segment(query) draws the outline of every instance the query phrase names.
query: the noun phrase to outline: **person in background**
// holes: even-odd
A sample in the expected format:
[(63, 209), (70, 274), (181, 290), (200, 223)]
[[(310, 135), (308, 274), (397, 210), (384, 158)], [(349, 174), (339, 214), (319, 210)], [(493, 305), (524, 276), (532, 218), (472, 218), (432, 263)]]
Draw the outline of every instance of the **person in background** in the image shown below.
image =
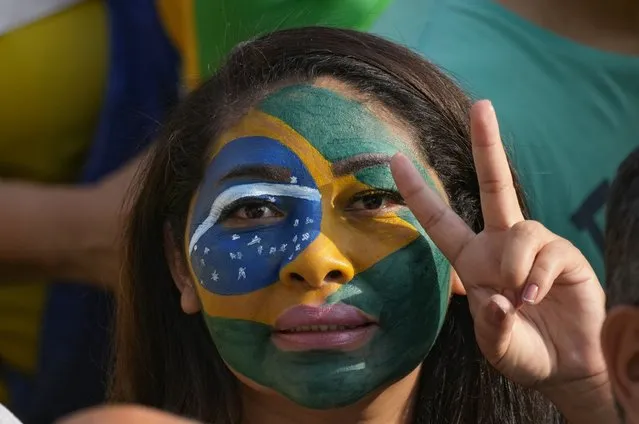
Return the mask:
[(103, 288), (116, 286), (119, 265), (112, 260), (120, 255), (117, 244), (124, 192), (112, 187), (131, 178), (135, 167), (129, 161), (142, 152), (165, 110), (177, 101), (179, 58), (166, 35), (153, 1), (56, 0), (30, 1), (0, 2), (0, 221), (0, 402), (7, 403), (15, 414), (26, 423), (49, 423), (62, 413), (102, 401), (104, 396), (106, 355), (110, 348), (108, 334), (112, 301)]
[(621, 161), (639, 145), (639, 77), (639, 2), (632, 0), (394, 0), (373, 25), (371, 31), (407, 45), (441, 67), (475, 98), (491, 98), (500, 118), (502, 133), (528, 198), (533, 218), (540, 221), (552, 231), (574, 243), (587, 257), (603, 282), (603, 242), (604, 208), (612, 177)]
[(622, 414), (627, 424), (639, 424), (639, 148), (622, 163), (612, 185), (608, 204), (606, 236), (606, 284), (608, 313), (602, 333), (602, 346), (608, 367), (609, 375)]
[(49, 423), (63, 414), (104, 400), (106, 359), (110, 346), (108, 332), (112, 307), (110, 291), (117, 289), (120, 280), (122, 219), (127, 214), (126, 193), (147, 145), (151, 142), (156, 124), (177, 99), (182, 85), (190, 89), (217, 67), (217, 61), (236, 43), (258, 31), (317, 23), (366, 28), (391, 0), (335, 0), (327, 2), (290, 0), (260, 2), (258, 7), (240, 9), (235, 2), (204, 2), (192, 0), (25, 0), (0, 3), (0, 213), (0, 403), (6, 403), (26, 423)]

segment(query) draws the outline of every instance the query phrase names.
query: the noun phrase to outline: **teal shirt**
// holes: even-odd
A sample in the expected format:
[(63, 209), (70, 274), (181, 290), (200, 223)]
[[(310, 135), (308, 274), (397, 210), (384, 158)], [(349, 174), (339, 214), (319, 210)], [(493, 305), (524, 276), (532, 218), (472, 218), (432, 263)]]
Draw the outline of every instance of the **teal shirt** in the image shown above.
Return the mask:
[(492, 1), (486, 0), (395, 0), (374, 26), (372, 31), (413, 48), (438, 65), (464, 87), (472, 97), (491, 99), (499, 117), (502, 134), (527, 195), (534, 219), (541, 221), (552, 231), (570, 240), (585, 254), (602, 280), (603, 276), (603, 240), (605, 203), (610, 184), (618, 166), (628, 154), (639, 146), (639, 58), (603, 52), (576, 43), (536, 26)]

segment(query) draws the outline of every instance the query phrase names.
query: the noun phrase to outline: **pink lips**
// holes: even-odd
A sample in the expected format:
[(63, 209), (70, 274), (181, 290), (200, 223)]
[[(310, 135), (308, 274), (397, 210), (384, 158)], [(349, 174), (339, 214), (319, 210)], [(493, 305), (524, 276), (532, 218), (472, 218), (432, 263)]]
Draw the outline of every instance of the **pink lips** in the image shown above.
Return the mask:
[(299, 305), (289, 308), (277, 319), (272, 337), (273, 342), (280, 350), (291, 351), (320, 350), (343, 350), (347, 351), (357, 349), (369, 341), (373, 333), (378, 327), (375, 321), (367, 316), (357, 308), (345, 304), (339, 303), (332, 305), (323, 305), (319, 306)]

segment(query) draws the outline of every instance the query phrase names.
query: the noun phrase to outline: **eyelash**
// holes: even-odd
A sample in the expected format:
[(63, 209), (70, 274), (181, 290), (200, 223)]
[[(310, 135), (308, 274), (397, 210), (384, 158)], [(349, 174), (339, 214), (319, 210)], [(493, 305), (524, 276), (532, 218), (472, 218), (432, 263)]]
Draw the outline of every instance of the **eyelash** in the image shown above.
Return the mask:
[(349, 203), (353, 203), (360, 200), (376, 195), (382, 195), (386, 196), (393, 202), (399, 205), (405, 205), (405, 202), (401, 194), (395, 191), (389, 190), (382, 190), (378, 189), (376, 190), (372, 190), (361, 192), (354, 195)]
[(280, 213), (282, 213), (273, 202), (260, 198), (244, 198), (235, 201), (226, 206), (221, 212), (217, 222), (223, 222), (232, 217), (233, 214), (243, 207), (249, 206), (256, 207), (260, 207), (265, 206), (275, 210)]

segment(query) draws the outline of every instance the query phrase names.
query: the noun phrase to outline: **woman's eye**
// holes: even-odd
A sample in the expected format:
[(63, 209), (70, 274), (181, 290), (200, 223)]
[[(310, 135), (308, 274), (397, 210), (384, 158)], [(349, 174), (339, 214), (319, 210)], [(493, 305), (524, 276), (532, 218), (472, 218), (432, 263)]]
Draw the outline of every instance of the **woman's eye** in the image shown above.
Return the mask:
[(264, 219), (269, 218), (278, 217), (282, 214), (273, 207), (263, 204), (255, 204), (253, 205), (245, 205), (238, 208), (229, 215), (230, 218), (250, 220)]
[(229, 206), (221, 213), (222, 217), (218, 222), (222, 222), (225, 226), (234, 228), (243, 227), (249, 227), (257, 225), (266, 225), (278, 220), (285, 215), (284, 213), (277, 208), (274, 203), (263, 201), (250, 201)]
[(355, 196), (345, 210), (356, 212), (365, 212), (369, 213), (382, 212), (404, 205), (403, 201), (398, 193), (382, 191), (378, 192), (371, 192), (359, 194)]

